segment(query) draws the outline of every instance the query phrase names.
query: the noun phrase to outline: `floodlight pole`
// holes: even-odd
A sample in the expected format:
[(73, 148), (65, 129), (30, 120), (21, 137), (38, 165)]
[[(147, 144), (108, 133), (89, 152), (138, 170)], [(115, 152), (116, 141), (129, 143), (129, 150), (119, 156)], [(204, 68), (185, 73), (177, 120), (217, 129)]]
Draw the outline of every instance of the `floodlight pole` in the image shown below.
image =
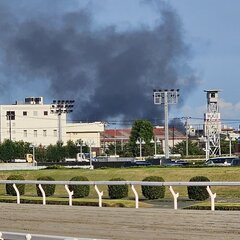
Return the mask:
[(168, 105), (171, 104), (176, 104), (178, 101), (179, 93), (178, 95), (179, 89), (176, 90), (172, 89), (170, 90), (153, 90), (154, 94), (153, 93), (154, 100), (154, 104), (164, 104), (164, 111), (165, 129), (165, 158), (169, 158), (169, 141), (168, 124)]
[(164, 110), (165, 122), (164, 120), (165, 124), (165, 132), (164, 130), (165, 136), (165, 156), (167, 160), (169, 157), (169, 136), (168, 131), (169, 133), (168, 124), (168, 93), (166, 90), (164, 93)]
[(58, 116), (58, 140), (61, 144), (62, 140), (62, 122), (61, 117), (62, 113), (67, 113), (65, 114), (72, 112), (72, 111), (74, 100), (54, 100), (51, 107), (51, 113), (57, 114)]

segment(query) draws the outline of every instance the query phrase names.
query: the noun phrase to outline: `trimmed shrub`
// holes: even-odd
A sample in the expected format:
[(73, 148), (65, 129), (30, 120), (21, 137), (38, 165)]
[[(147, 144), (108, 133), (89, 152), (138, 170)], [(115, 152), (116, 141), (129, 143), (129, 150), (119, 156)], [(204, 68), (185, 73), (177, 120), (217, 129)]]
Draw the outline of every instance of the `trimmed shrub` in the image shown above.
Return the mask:
[[(13, 187), (13, 184), (6, 184), (6, 193), (9, 195), (15, 196), (17, 195), (16, 192)], [(25, 180), (23, 176), (21, 175), (11, 175), (6, 179), (9, 180)], [(18, 189), (20, 195), (24, 195), (25, 191), (25, 184), (16, 184), (16, 186)]]
[[(90, 191), (90, 186), (88, 185), (69, 185), (69, 190), (72, 191), (73, 191), (73, 197), (76, 198), (82, 198), (88, 196)], [(77, 176), (73, 177), (70, 181), (89, 181), (87, 177), (81, 176)]]
[(51, 165), (49, 166), (48, 166), (44, 169), (66, 169), (66, 167), (65, 166), (57, 165)]
[[(198, 200), (203, 201), (201, 200), (206, 200), (209, 196), (208, 192), (207, 191), (206, 186), (189, 186), (187, 187), (188, 195), (189, 199)], [(203, 176), (196, 176), (192, 178), (191, 177), (190, 182), (208, 182), (210, 181), (207, 177)]]
[[(49, 196), (50, 196), (54, 195), (55, 191), (55, 186), (57, 185), (53, 184), (41, 184), (42, 187), (45, 192), (46, 197)], [(55, 179), (49, 176), (42, 176), (44, 177), (40, 177), (36, 180), (41, 181), (55, 181)], [(42, 196), (42, 194), (38, 186), (38, 183), (36, 186), (37, 194), (38, 196)]]
[[(164, 198), (165, 194), (165, 186), (141, 186), (143, 196), (148, 199), (155, 199)], [(150, 176), (145, 178), (141, 181), (156, 182), (164, 182), (164, 179), (162, 177), (156, 176)]]
[[(128, 185), (108, 185), (108, 194), (111, 199), (119, 199), (123, 198), (128, 197)], [(125, 179), (121, 178), (114, 178), (109, 181), (126, 181)]]

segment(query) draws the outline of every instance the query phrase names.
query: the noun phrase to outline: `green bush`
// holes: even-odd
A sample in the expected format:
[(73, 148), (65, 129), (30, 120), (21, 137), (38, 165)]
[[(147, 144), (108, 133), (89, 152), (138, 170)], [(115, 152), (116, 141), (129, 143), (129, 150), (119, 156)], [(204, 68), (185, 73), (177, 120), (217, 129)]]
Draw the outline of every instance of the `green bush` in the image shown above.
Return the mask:
[[(165, 194), (165, 186), (141, 186), (142, 190), (142, 193), (145, 198), (149, 199), (153, 199), (164, 198)], [(164, 179), (162, 177), (156, 176), (150, 176), (145, 178), (141, 181), (156, 182), (164, 182)]]
[[(73, 197), (76, 198), (82, 198), (88, 196), (90, 191), (90, 186), (88, 185), (69, 185), (69, 190), (72, 191), (73, 191)], [(89, 181), (87, 177), (81, 176), (77, 176), (73, 177), (70, 181)]]
[[(41, 184), (42, 187), (45, 192), (46, 197), (49, 196), (50, 196), (54, 195), (55, 189), (55, 184)], [(44, 177), (40, 177), (36, 180), (41, 181), (54, 181), (56, 180), (49, 176), (42, 176)], [(38, 183), (36, 186), (37, 194), (38, 196), (42, 196), (42, 194), (38, 186)]]
[[(15, 196), (17, 195), (16, 192), (13, 187), (13, 184), (6, 184), (6, 193), (9, 195)], [(6, 179), (9, 180), (25, 180), (23, 176), (21, 175), (11, 175)], [(16, 186), (18, 189), (20, 195), (24, 195), (25, 191), (25, 184), (16, 184)]]
[[(187, 186), (188, 194), (189, 199), (198, 200), (203, 201), (201, 200), (206, 200), (209, 196), (208, 192), (207, 191), (206, 186)], [(190, 182), (208, 182), (210, 181), (207, 177), (203, 176), (196, 176), (192, 178), (191, 177)]]
[[(128, 185), (108, 185), (108, 194), (111, 199), (119, 199), (123, 198), (128, 197)], [(126, 181), (125, 179), (121, 178), (114, 178), (109, 181)]]

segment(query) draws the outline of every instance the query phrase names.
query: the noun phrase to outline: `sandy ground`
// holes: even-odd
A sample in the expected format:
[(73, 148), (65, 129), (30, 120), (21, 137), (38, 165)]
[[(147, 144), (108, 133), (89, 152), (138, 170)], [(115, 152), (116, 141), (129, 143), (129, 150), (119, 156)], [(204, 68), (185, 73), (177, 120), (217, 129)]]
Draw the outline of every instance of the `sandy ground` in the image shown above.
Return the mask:
[(77, 206), (36, 205), (20, 204), (22, 205), (2, 203), (0, 205), (0, 231), (17, 232), (54, 235), (87, 238), (114, 239), (138, 239), (151, 240), (156, 239), (173, 240), (177, 239), (186, 240), (196, 239), (207, 240), (228, 240), (240, 239), (240, 212), (234, 211), (217, 211), (213, 212), (209, 211), (177, 210), (152, 208), (144, 209), (83, 207)]

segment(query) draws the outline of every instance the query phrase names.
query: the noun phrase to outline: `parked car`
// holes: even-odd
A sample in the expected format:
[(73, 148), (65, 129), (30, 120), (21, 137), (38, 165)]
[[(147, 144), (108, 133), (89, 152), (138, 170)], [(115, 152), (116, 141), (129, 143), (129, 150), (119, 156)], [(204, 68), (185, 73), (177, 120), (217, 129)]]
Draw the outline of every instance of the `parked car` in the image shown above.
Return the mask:
[(186, 161), (184, 160), (178, 160), (166, 159), (162, 159), (161, 165), (168, 166), (182, 166), (190, 164)]
[(236, 158), (231, 161), (231, 166), (240, 166), (240, 158)]
[(145, 160), (133, 160), (135, 161), (128, 162), (124, 164), (124, 167), (131, 167), (140, 166), (138, 167), (143, 166), (151, 166), (153, 165), (149, 162)]
[(239, 162), (240, 160), (238, 157), (234, 156), (232, 157), (221, 157), (211, 158), (206, 161), (205, 164), (211, 166), (233, 166), (234, 163), (234, 165), (240, 165), (240, 163), (238, 164), (238, 160)]

